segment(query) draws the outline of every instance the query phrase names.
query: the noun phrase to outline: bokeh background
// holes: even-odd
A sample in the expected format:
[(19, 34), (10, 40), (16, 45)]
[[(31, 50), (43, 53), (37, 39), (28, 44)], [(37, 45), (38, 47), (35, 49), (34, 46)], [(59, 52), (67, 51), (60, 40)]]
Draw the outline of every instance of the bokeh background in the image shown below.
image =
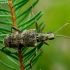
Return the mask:
[[(43, 16), (42, 17), (38, 22), (38, 23), (44, 21), (44, 22), (46, 25), (43, 31), (43, 32), (47, 32), (51, 31), (54, 32), (66, 23), (69, 23), (69, 24), (59, 31), (56, 33), (60, 35), (68, 36), (70, 37), (70, 0), (39, 0), (38, 4), (35, 6), (33, 11), (34, 13), (35, 14), (41, 10), (43, 12)], [(70, 39), (61, 37), (56, 37), (56, 35), (54, 40), (51, 40), (47, 41), (49, 44), (49, 46), (44, 45), (42, 46), (43, 52), (42, 56), (40, 57), (38, 61), (35, 65), (36, 66), (33, 66), (32, 70), (70, 70)], [(8, 64), (12, 65), (12, 66), (16, 67), (15, 63), (14, 65), (9, 61), (8, 60), (7, 56), (1, 52), (0, 53), (0, 60), (2, 60)], [(1, 63), (0, 64), (0, 70), (11, 70), (5, 66)], [(27, 9), (25, 8), (29, 7), (34, 0), (30, 0), (30, 2), (22, 9), (21, 10), (20, 12), (24, 10), (23, 9)], [(35, 25), (31, 25), (33, 26), (29, 27), (29, 29), (35, 28)], [(1, 25), (0, 27), (2, 27)]]

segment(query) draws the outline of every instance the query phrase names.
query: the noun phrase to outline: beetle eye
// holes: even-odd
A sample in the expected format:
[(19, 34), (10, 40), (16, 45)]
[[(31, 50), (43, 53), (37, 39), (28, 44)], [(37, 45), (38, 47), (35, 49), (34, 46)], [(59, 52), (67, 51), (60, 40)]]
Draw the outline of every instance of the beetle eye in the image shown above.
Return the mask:
[(53, 32), (51, 31), (46, 34), (51, 34)]

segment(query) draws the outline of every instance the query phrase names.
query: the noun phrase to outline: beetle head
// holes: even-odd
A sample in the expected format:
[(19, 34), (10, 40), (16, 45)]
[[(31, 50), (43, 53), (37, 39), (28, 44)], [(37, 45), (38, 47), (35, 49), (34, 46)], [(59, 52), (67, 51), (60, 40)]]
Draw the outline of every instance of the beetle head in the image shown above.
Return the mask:
[(46, 33), (48, 34), (48, 38), (49, 40), (53, 40), (54, 38), (54, 33), (50, 31), (51, 32)]

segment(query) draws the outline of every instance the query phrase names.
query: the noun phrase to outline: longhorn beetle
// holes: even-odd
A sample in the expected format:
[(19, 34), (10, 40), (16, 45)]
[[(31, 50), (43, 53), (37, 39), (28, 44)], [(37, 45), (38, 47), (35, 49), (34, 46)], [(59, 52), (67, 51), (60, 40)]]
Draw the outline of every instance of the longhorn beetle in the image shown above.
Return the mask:
[[(17, 32), (13, 33), (10, 34), (5, 37), (4, 39), (4, 43), (5, 47), (2, 48), (2, 50), (6, 47), (12, 48), (16, 48), (21, 49), (24, 47), (28, 46), (29, 47), (37, 47), (37, 43), (39, 42), (43, 42), (44, 44), (49, 45), (47, 42), (44, 41), (49, 40), (53, 40), (54, 38), (54, 33), (53, 32), (43, 33), (42, 32), (43, 28), (44, 30), (45, 24), (44, 24), (40, 30), (40, 33), (38, 33), (38, 24), (36, 20), (35, 19), (36, 23), (36, 29), (34, 29), (26, 30), (22, 31), (17, 28), (18, 27), (12, 26), (11, 31), (12, 32), (12, 29), (17, 30)], [(32, 59), (31, 59), (30, 63), (30, 67), (32, 67), (32, 65), (31, 64), (33, 59), (36, 55), (36, 53)], [(33, 14), (33, 13), (32, 12), (32, 14)]]
[(53, 40), (54, 38), (54, 34), (51, 32), (45, 33), (47, 34), (41, 33), (36, 33), (38, 32), (34, 29), (27, 30), (21, 31), (16, 28), (17, 27), (12, 26), (13, 29), (18, 30), (18, 32), (12, 33), (8, 35), (4, 38), (4, 42), (5, 46), (12, 48), (17, 48), (22, 49), (20, 48), (28, 46), (33, 47), (33, 46), (36, 47), (37, 46), (37, 42), (42, 42), (47, 44), (47, 45), (49, 44), (44, 41), (49, 40)]

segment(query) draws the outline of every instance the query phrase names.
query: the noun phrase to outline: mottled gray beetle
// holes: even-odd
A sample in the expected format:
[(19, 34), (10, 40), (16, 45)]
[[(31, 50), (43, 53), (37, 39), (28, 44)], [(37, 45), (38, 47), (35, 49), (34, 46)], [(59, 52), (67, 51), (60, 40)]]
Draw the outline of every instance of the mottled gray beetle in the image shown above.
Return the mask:
[[(12, 33), (5, 37), (4, 39), (4, 43), (6, 47), (15, 48), (20, 48), (28, 46), (29, 47), (36, 47), (38, 42), (42, 42), (48, 45), (49, 44), (44, 41), (49, 40), (53, 40), (54, 38), (54, 34), (51, 32), (45, 33), (47, 34), (42, 33), (38, 33), (37, 29), (38, 31), (38, 24), (36, 22), (36, 30), (34, 29), (27, 30), (21, 31), (15, 27), (13, 27), (15, 26), (11, 27), (19, 32)], [(43, 25), (41, 32), (42, 31), (44, 27)]]

